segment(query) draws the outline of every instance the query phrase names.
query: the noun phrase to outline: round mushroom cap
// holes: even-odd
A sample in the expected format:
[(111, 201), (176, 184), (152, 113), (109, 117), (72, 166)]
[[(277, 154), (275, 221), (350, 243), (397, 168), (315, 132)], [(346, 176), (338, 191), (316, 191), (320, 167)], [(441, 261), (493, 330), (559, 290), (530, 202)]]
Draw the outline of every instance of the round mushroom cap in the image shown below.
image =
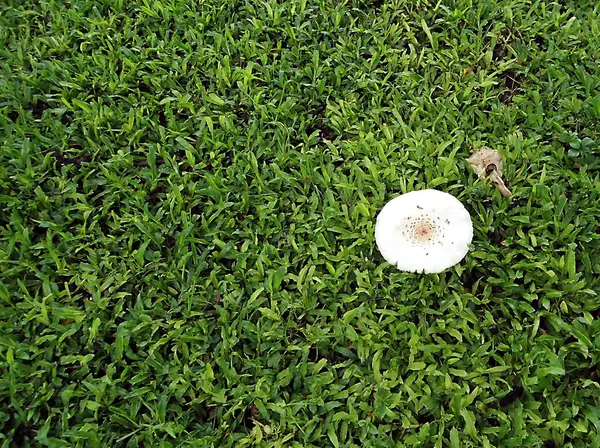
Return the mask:
[(384, 258), (399, 269), (405, 271), (423, 273), (438, 273), (460, 262), (467, 254), (473, 235), (473, 228), (469, 213), (458, 199), (450, 194), (435, 189), (428, 189), (406, 193), (397, 197), (386, 204), (377, 216), (375, 231), (375, 237), (378, 248)]

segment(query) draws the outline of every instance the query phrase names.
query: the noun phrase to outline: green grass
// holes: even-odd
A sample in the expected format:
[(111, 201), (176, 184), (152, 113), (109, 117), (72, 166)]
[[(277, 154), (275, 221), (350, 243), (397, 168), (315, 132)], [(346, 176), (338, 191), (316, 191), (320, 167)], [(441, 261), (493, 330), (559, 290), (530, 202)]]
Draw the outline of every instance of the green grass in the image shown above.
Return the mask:
[[(564, 2), (505, 0), (476, 2), (468, 0), (235, 1), (9, 0), (0, 5), (0, 441), (1, 447), (555, 447), (600, 448), (600, 6), (593, 0)], [(374, 221), (379, 208), (399, 193), (430, 187), (454, 194), (470, 209), (475, 233), (472, 250), (461, 264), (439, 275), (405, 274), (386, 264), (374, 246)], [(508, 199), (473, 173), (465, 159), (483, 144), (503, 152), (506, 181), (514, 196)]]

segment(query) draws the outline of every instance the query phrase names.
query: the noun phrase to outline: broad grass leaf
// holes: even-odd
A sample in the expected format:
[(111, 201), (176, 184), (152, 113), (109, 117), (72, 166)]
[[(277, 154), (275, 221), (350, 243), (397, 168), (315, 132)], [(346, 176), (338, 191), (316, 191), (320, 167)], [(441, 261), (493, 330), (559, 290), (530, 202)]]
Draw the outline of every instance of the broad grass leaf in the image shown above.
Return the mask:
[(327, 430), (327, 434), (329, 439), (334, 447), (335, 448), (339, 448), (340, 444), (336, 433), (334, 425), (330, 425)]
[(541, 378), (551, 375), (559, 376), (563, 376), (565, 373), (565, 369), (560, 367), (558, 367), (552, 366), (554, 367), (550, 367), (540, 368), (536, 370), (536, 377)]

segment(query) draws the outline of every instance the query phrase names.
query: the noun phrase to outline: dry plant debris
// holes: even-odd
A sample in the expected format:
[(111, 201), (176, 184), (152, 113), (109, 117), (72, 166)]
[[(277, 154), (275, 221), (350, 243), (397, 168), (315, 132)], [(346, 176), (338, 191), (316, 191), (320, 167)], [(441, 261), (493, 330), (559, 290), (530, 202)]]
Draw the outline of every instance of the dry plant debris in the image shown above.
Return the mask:
[(487, 147), (482, 147), (469, 158), (467, 159), (476, 174), (480, 177), (489, 177), (492, 183), (496, 186), (503, 196), (510, 197), (512, 193), (505, 184), (502, 178), (503, 169), (502, 156), (500, 152)]

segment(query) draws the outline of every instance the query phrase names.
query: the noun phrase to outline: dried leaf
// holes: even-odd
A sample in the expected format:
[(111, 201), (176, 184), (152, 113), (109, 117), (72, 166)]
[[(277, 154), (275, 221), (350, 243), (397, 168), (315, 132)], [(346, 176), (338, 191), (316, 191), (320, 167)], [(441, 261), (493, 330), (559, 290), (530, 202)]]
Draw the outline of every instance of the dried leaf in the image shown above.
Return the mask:
[(498, 188), (502, 195), (507, 196), (511, 196), (512, 192), (507, 188), (502, 179), (503, 166), (501, 153), (488, 147), (482, 147), (469, 158), (467, 160), (471, 165), (475, 173), (480, 177), (484, 177), (489, 176), (493, 184)]

